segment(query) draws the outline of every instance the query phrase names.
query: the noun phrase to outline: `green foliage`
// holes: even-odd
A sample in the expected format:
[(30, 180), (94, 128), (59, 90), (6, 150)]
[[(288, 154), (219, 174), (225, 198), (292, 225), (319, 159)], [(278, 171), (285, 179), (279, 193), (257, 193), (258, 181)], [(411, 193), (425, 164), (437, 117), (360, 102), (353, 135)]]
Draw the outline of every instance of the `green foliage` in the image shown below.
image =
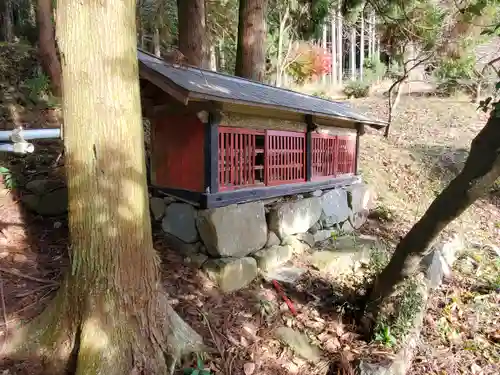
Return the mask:
[(371, 58), (373, 59), (366, 59), (364, 62), (364, 76), (363, 81), (372, 83), (381, 79), (386, 75), (387, 69), (386, 65), (376, 57)]
[(343, 91), (346, 96), (350, 98), (352, 97), (357, 98), (367, 97), (369, 94), (370, 88), (370, 84), (362, 81), (350, 81), (345, 84)]
[(394, 80), (399, 79), (403, 74), (403, 68), (401, 64), (394, 60), (392, 60), (387, 69), (386, 74), (387, 78)]
[(474, 71), (475, 63), (475, 58), (471, 56), (467, 56), (459, 59), (448, 58), (442, 59), (434, 73), (434, 75), (438, 83), (437, 88), (438, 93), (445, 95), (451, 95), (460, 90), (470, 89), (470, 85), (474, 81), (475, 75)]
[(1, 166), (0, 167), (0, 176), (2, 177), (3, 181), (4, 184), (7, 189), (11, 190), (16, 188), (17, 184), (13, 174), (8, 168)]
[(22, 44), (18, 44), (0, 43), (0, 91), (2, 90), (1, 85), (7, 85), (18, 86), (26, 77), (30, 77), (35, 74), (38, 64), (36, 57), (36, 50), (28, 45)]
[(396, 345), (397, 342), (395, 337), (391, 334), (391, 331), (390, 326), (384, 324), (380, 324), (377, 328), (375, 333), (374, 340), (376, 342), (388, 347), (392, 347)]
[(409, 332), (412, 327), (413, 327), (415, 318), (418, 312), (422, 311), (422, 297), (418, 289), (419, 285), (418, 282), (412, 279), (407, 279), (401, 287), (401, 292), (396, 302), (396, 308), (398, 312), (391, 324), (393, 333), (398, 339), (403, 339)]
[(49, 92), (50, 88), (50, 81), (48, 76), (42, 73), (33, 76), (33, 77), (27, 79), (24, 84), (28, 90), (28, 97), (31, 101), (35, 103), (39, 101), (41, 97), (45, 95)]
[(196, 368), (184, 368), (183, 370), (183, 374), (186, 375), (211, 375), (211, 371), (210, 370), (206, 370), (205, 371), (204, 366), (205, 368), (203, 359), (201, 355), (197, 354), (197, 361)]
[(370, 255), (370, 271), (376, 275), (378, 274), (385, 268), (389, 261), (389, 254), (384, 249), (377, 247), (376, 247), (371, 250)]
[(435, 2), (431, 2), (424, 0), (415, 0), (408, 2), (392, 1), (388, 1), (377, 4), (377, 12), (383, 24), (380, 29), (382, 42), (389, 47), (391, 55), (395, 56), (403, 53), (406, 45), (410, 42), (417, 44), (420, 48), (427, 51), (435, 48), (439, 41), (445, 24), (446, 8)]

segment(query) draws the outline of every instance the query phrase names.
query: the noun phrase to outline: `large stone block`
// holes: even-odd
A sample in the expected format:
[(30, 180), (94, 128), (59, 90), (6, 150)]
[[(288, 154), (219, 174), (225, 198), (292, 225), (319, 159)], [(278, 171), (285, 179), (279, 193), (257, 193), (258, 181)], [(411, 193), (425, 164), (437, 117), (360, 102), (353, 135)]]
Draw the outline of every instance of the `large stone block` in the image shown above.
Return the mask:
[(239, 258), (223, 258), (206, 262), (203, 267), (210, 279), (217, 283), (220, 288), (223, 292), (232, 292), (243, 288), (250, 284), (258, 275), (257, 263), (255, 259), (249, 257)]
[(344, 188), (350, 194), (351, 198), (351, 208), (353, 213), (365, 213), (367, 214), (369, 210), (373, 208), (375, 201), (375, 193), (368, 185), (362, 183), (354, 184)]
[(319, 220), (322, 210), (320, 198), (316, 197), (309, 198), (303, 199), (297, 201), (278, 204), (269, 212), (269, 228), (275, 232), (282, 239), (289, 235), (306, 232)]
[(267, 226), (265, 217), (264, 204), (261, 202), (252, 202), (246, 204), (234, 205), (218, 208), (203, 210), (198, 212), (197, 225), (200, 235), (209, 253), (214, 256), (225, 257), (243, 257), (264, 247), (267, 241)]
[(253, 255), (257, 262), (258, 267), (262, 270), (265, 271), (275, 268), (289, 261), (293, 256), (294, 252), (292, 246), (288, 245), (283, 246), (276, 246), (260, 250)]
[(458, 252), (465, 248), (464, 240), (461, 235), (456, 235), (448, 240), (440, 240), (433, 244), (431, 252), (422, 259), (421, 265), (425, 270), (428, 282), (431, 288), (438, 288), (442, 283), (444, 278), (451, 276), (452, 271), (452, 267), (455, 261)]
[(324, 227), (329, 228), (348, 219), (351, 214), (351, 209), (349, 208), (348, 201), (347, 192), (342, 189), (335, 189), (327, 192), (320, 198), (322, 210), (321, 220)]
[(171, 203), (165, 210), (165, 216), (162, 221), (162, 228), (164, 232), (171, 234), (187, 243), (191, 243), (195, 242), (199, 239), (195, 221), (197, 214), (196, 209), (191, 205), (184, 203)]
[(150, 206), (151, 210), (154, 220), (158, 221), (162, 219), (165, 213), (165, 210), (166, 206), (163, 199), (158, 197), (154, 197), (150, 198)]

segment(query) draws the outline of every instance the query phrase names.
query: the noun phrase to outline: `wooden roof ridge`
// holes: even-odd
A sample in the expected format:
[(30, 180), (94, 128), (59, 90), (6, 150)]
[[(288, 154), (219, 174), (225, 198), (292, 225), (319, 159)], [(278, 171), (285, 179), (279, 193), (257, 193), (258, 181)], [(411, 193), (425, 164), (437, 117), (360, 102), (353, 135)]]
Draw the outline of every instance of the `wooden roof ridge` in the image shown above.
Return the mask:
[(342, 120), (365, 124), (380, 130), (387, 125), (384, 121), (367, 117), (351, 109), (343, 102), (329, 100), (283, 88), (274, 86), (227, 74), (185, 65), (176, 65), (168, 62), (148, 52), (138, 49), (139, 72), (141, 77), (154, 84), (164, 91), (187, 106), (190, 99), (212, 101), (225, 103), (240, 104), (257, 107), (278, 109), (284, 111), (320, 116), (325, 118)]

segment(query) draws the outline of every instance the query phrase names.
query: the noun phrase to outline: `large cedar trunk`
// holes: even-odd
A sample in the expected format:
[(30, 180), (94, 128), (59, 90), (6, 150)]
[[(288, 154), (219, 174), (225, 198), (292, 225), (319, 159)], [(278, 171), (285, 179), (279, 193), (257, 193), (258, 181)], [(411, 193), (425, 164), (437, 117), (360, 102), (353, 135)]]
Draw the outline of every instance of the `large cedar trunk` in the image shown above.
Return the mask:
[(245, 78), (263, 82), (265, 74), (266, 52), (266, 16), (267, 0), (240, 0), (238, 32), (238, 40), (236, 62), (235, 75)]
[(421, 260), (426, 254), (431, 243), (446, 226), (454, 220), (479, 198), (486, 195), (495, 181), (500, 175), (500, 117), (492, 114), (485, 126), (472, 142), (470, 154), (462, 171), (443, 191), (432, 203), (421, 219), (416, 223), (398, 245), (389, 263), (377, 278), (370, 295), (368, 309), (376, 312), (379, 306), (383, 305), (386, 298), (392, 295), (397, 287), (404, 279), (413, 275), (418, 271)]
[(60, 97), (62, 88), (61, 83), (61, 66), (57, 54), (54, 27), (52, 21), (52, 0), (38, 0), (37, 16), (39, 31), (39, 49), (41, 65), (44, 71), (51, 80), (52, 95)]
[(188, 63), (191, 65), (203, 68), (208, 68), (208, 55), (206, 39), (206, 25), (205, 4), (204, 0), (177, 0), (178, 12), (179, 49), (187, 59)]
[(12, 0), (5, 0), (4, 7), (4, 12), (3, 17), (0, 18), (1, 19), (3, 20), (4, 36), (4, 40), (7, 42), (12, 42), (13, 40), (14, 35), (13, 26), (13, 17)]
[(153, 247), (146, 180), (143, 130), (141, 116), (136, 41), (135, 0), (109, 0), (104, 4), (75, 0), (67, 0), (58, 7), (57, 35), (63, 59), (63, 97), (64, 137), (68, 186), (71, 269), (56, 297), (40, 317), (27, 326), (23, 346), (29, 352), (37, 344), (37, 352), (46, 354), (55, 366), (51, 374), (66, 372), (79, 375), (168, 374), (165, 352), (176, 358), (190, 343), (185, 331), (176, 331), (183, 323), (168, 305), (159, 278), (159, 258)]

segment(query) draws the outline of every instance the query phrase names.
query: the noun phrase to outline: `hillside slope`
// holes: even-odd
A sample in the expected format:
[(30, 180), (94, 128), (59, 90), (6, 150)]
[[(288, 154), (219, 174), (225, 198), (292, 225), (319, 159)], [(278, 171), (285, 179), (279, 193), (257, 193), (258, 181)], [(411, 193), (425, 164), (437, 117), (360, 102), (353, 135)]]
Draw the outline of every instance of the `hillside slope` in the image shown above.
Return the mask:
[[(393, 215), (398, 226), (397, 233), (402, 234), (423, 214), (436, 195), (457, 174), (464, 162), (472, 140), (486, 122), (488, 115), (477, 111), (474, 104), (459, 100), (421, 97), (403, 97), (392, 127), (389, 139), (383, 138), (381, 133), (371, 132), (363, 137), (361, 143), (361, 172), (366, 180), (375, 187), (378, 194), (379, 210)], [(449, 227), (446, 231), (463, 231), (471, 241), (494, 243), (500, 238), (500, 205), (498, 197), (492, 197), (479, 201)], [(367, 98), (351, 101), (352, 106), (379, 118), (387, 118), (387, 101), (382, 98)]]

